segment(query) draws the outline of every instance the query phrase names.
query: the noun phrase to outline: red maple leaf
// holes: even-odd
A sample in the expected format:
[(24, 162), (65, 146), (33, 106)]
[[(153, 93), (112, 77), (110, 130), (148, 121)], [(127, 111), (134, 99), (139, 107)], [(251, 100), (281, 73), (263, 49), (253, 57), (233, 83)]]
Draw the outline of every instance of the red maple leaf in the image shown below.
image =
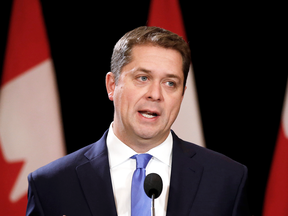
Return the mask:
[(24, 161), (10, 163), (5, 160), (3, 154), (2, 155), (1, 142), (0, 144), (0, 171), (1, 175), (0, 182), (0, 216), (14, 216), (25, 215), (27, 202), (27, 196), (23, 196), (22, 198), (15, 202), (10, 201), (9, 196), (14, 185), (18, 177), (20, 171), (24, 163)]

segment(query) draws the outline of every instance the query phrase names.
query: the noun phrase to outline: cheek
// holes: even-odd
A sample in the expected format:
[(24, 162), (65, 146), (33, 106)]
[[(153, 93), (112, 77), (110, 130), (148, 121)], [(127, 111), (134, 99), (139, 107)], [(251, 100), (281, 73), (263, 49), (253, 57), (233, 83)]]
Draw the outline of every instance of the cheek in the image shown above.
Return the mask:
[(173, 99), (169, 100), (169, 104), (165, 105), (168, 107), (170, 107), (170, 112), (169, 112), (171, 117), (176, 118), (176, 116), (177, 116), (180, 109), (181, 104), (182, 100), (182, 97), (180, 100), (179, 97), (174, 97), (176, 98), (171, 98)]
[(122, 88), (118, 86), (116, 86), (114, 91), (113, 98), (114, 108), (117, 109), (117, 108), (122, 106), (122, 94), (123, 96)]
[(135, 98), (135, 95), (137, 95), (133, 89), (128, 88), (128, 86), (124, 87), (125, 86), (118, 86), (115, 92), (114, 97), (114, 105), (117, 107), (121, 107), (121, 112), (126, 112), (128, 108), (132, 106), (134, 102)]

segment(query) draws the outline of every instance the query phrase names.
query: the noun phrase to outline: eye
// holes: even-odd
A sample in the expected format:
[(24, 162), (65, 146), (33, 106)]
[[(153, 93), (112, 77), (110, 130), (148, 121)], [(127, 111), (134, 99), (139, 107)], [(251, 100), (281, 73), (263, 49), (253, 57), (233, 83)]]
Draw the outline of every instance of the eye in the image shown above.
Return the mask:
[(144, 82), (148, 80), (148, 77), (146, 76), (141, 76), (138, 78), (139, 80)]
[(169, 81), (167, 81), (166, 84), (170, 87), (174, 87), (175, 86), (175, 82)]

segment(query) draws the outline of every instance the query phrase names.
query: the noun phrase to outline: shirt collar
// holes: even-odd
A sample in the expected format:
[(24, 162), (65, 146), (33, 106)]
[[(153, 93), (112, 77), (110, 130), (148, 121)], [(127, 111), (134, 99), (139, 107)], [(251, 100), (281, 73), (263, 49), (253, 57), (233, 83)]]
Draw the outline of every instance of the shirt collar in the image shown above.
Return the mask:
[[(137, 154), (134, 150), (129, 147), (117, 138), (113, 131), (112, 122), (110, 125), (106, 141), (108, 150), (109, 158), (110, 169), (111, 169), (130, 159), (130, 157), (136, 154)], [(150, 154), (155, 158), (159, 160), (169, 166), (171, 166), (171, 158), (173, 140), (171, 132), (170, 132), (168, 136), (164, 142), (157, 146), (149, 150), (147, 153)]]
[(173, 140), (171, 132), (170, 132), (168, 136), (164, 142), (157, 146), (149, 150), (147, 153), (151, 155), (155, 158), (159, 160), (169, 166), (171, 166), (172, 152), (172, 148)]

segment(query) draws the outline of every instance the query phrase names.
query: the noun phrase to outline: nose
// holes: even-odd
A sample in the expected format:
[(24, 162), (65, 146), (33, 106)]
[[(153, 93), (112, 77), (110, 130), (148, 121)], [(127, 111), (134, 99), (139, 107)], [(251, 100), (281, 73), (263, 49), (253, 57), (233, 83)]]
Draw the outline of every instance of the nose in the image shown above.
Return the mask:
[(163, 100), (162, 89), (161, 90), (161, 85), (157, 83), (151, 83), (151, 85), (149, 86), (147, 94), (146, 93), (146, 98), (151, 101), (159, 101), (159, 102)]

